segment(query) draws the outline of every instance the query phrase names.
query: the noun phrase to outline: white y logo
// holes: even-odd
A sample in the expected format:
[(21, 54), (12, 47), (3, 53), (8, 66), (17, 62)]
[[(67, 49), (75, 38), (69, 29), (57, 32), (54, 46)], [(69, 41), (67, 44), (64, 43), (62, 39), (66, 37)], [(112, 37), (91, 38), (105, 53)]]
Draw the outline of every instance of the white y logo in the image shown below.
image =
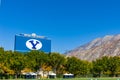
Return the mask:
[(26, 42), (27, 49), (28, 48), (32, 50), (40, 50), (38, 49), (42, 48), (42, 44), (39, 40), (33, 39), (31, 39), (27, 41)]

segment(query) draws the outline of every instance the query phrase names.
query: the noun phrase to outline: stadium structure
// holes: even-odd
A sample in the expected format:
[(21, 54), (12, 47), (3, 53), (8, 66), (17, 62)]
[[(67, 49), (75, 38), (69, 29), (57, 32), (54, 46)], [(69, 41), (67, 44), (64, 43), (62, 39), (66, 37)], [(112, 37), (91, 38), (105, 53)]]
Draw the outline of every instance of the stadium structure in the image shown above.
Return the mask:
[(37, 50), (47, 52), (49, 52), (47, 53), (51, 52), (51, 40), (44, 36), (39, 36), (34, 33), (30, 34), (19, 34), (15, 35), (15, 39), (14, 50), (16, 51), (23, 52), (27, 52), (33, 50)]

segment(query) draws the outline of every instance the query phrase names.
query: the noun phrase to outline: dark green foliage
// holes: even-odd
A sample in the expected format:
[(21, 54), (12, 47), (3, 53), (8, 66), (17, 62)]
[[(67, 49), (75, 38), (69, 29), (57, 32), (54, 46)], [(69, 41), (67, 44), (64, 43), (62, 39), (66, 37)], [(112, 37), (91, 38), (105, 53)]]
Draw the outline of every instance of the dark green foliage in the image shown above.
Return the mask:
[(97, 77), (101, 77), (103, 75), (114, 76), (118, 76), (120, 73), (120, 57), (117, 56), (113, 57), (108, 57), (106, 56), (96, 60), (92, 62), (88, 62), (88, 61), (81, 60), (75, 57), (66, 57), (63, 55), (62, 54), (53, 52), (48, 54), (48, 53), (37, 51), (32, 51), (28, 52), (25, 54), (20, 52), (6, 51), (5, 52), (4, 48), (0, 48), (0, 76), (1, 74), (0, 78), (2, 78), (6, 76), (6, 75), (9, 76), (9, 75), (13, 77), (13, 78), (21, 76), (21, 71), (25, 69), (25, 70), (30, 71), (36, 72), (37, 71), (42, 70), (43, 67), (45, 71), (45, 67), (48, 67), (50, 70), (50, 66), (52, 68), (54, 72), (58, 74), (58, 76), (61, 76), (62, 78), (62, 74), (67, 73), (71, 73), (78, 77), (80, 76), (84, 77), (88, 77), (86, 76), (93, 74), (93, 76)]
[(62, 65), (63, 65), (65, 61), (65, 57), (64, 56), (59, 54), (60, 53), (54, 53), (56, 52), (49, 54), (49, 63), (51, 67), (52, 65), (53, 71), (56, 73), (60, 73), (58, 71)]
[(102, 74), (108, 74), (109, 76), (113, 76), (111, 77), (118, 75), (116, 74), (120, 72), (120, 57), (117, 56), (113, 57), (109, 57), (105, 56), (105, 57), (100, 58), (102, 59), (98, 59), (95, 61), (93, 61), (93, 72), (94, 74), (98, 74), (99, 78), (101, 75)]
[(68, 71), (70, 73), (74, 74), (76, 76), (81, 75), (85, 77), (87, 76), (88, 73), (89, 75), (90, 70), (92, 67), (91, 63), (87, 61), (83, 61), (79, 59), (78, 59), (75, 57), (69, 57), (67, 58), (66, 67), (66, 71)]
[(35, 51), (30, 51), (32, 52), (28, 52), (26, 55), (27, 60), (26, 61), (26, 67), (30, 68), (34, 71), (36, 71), (40, 69), (41, 69), (42, 65), (48, 63), (48, 55), (43, 52)]

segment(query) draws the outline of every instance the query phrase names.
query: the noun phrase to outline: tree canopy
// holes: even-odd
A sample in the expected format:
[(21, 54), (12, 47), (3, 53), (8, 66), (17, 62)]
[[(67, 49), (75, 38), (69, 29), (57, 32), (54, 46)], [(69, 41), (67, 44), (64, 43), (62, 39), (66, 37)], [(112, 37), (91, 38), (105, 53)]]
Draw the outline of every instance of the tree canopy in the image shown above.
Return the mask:
[(120, 57), (118, 56), (111, 57), (107, 56), (105, 56), (101, 58), (91, 62), (83, 60), (81, 60), (75, 57), (67, 57), (63, 54), (62, 54), (55, 52), (47, 53), (40, 51), (32, 51), (24, 53), (20, 52), (12, 51), (5, 51), (4, 48), (1, 47), (0, 50), (0, 75), (15, 75), (16, 79), (17, 77), (17, 75), (21, 75), (24, 72), (36, 72), (41, 70), (44, 71), (51, 71), (51, 69), (54, 73), (58, 74), (71, 73), (75, 75), (76, 76), (81, 76), (86, 77), (90, 74), (91, 74), (96, 77), (101, 77), (102, 75), (113, 76), (118, 76), (120, 73)]

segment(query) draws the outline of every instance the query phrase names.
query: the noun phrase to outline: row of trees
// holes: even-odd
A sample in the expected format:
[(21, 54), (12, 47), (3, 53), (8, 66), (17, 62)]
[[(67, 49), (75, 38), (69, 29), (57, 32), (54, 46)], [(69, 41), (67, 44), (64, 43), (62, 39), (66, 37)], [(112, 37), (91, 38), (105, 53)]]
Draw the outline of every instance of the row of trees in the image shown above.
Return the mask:
[(73, 57), (67, 57), (62, 54), (56, 53), (47, 53), (47, 54), (43, 52), (37, 51), (32, 51), (25, 53), (16, 52), (10, 51), (5, 51), (4, 48), (0, 48), (0, 75), (4, 76), (5, 75), (15, 75), (16, 79), (17, 77), (17, 76), (24, 72), (36, 72), (40, 70), (45, 71), (51, 71), (51, 70), (55, 72), (55, 73), (59, 75), (61, 74), (68, 73), (72, 73), (76, 76), (82, 76), (86, 77), (91, 74), (93, 76), (97, 76), (101, 77), (101, 73), (102, 74), (110, 76), (115, 76), (119, 75), (120, 71), (120, 57), (114, 56), (116, 57), (106, 57), (108, 56), (103, 57), (92, 62), (81, 60), (77, 58)]
[(120, 57), (119, 56), (109, 57), (105, 56), (105, 57), (100, 58), (102, 59), (97, 59), (97, 60), (92, 62), (93, 66), (93, 70), (92, 68), (94, 74), (98, 74), (99, 77), (101, 77), (101, 74), (110, 75), (108, 76), (114, 77), (119, 75), (120, 73)]

